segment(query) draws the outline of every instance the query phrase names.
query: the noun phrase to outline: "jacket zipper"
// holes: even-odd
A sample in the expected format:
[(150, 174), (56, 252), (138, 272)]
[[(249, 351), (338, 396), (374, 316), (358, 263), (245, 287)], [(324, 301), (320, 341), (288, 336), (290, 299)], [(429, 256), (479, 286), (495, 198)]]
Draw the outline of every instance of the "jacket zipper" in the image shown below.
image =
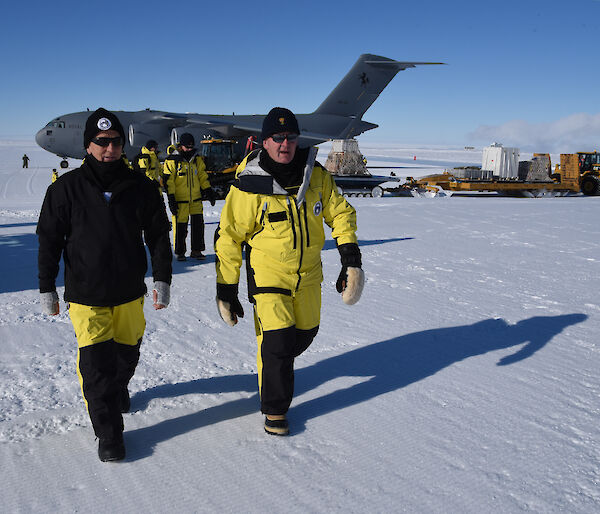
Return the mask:
[(298, 291), (301, 279), (301, 274), (300, 272), (302, 264), (303, 258), (303, 247), (304, 249), (303, 241), (301, 215), (298, 207), (295, 202), (290, 202), (289, 197), (287, 199), (288, 206), (290, 213), (290, 220), (294, 237), (294, 249), (298, 248), (297, 247), (296, 240), (296, 232), (294, 222), (293, 211), (291, 205), (293, 203), (295, 207), (298, 218), (298, 228), (299, 232), (300, 248), (300, 255), (297, 272), (298, 278), (295, 290)]
[(294, 221), (293, 211), (291, 205), (291, 203), (289, 197), (286, 198), (288, 208), (290, 215), (290, 222), (293, 235), (293, 249), (297, 249), (297, 238), (295, 226)]
[(304, 210), (304, 218), (306, 233), (306, 246), (309, 247), (310, 245), (309, 229), (307, 215), (307, 206), (306, 201), (303, 202)]
[(259, 230), (250, 238), (251, 240), (264, 230), (264, 220), (267, 208), (267, 202), (265, 202), (263, 206), (261, 216), (259, 222), (260, 226), (261, 224), (261, 229)]

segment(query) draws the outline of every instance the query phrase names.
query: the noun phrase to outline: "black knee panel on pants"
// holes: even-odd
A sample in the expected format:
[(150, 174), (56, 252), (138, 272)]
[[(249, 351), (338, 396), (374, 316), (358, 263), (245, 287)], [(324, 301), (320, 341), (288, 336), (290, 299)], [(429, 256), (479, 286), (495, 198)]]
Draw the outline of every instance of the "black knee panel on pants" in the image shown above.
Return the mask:
[(140, 350), (141, 340), (137, 345), (116, 344), (117, 364), (116, 380), (120, 388), (126, 387), (133, 376), (140, 357)]
[(88, 406), (88, 411), (96, 436), (100, 438), (113, 439), (123, 432), (123, 422), (118, 403), (118, 385), (116, 381), (117, 371), (117, 343), (111, 340), (83, 347), (79, 349), (79, 369), (81, 376), (83, 393)]
[(262, 366), (261, 389), (261, 411), (266, 414), (286, 414), (293, 397), (294, 385), (294, 358), (298, 356), (310, 346), (318, 330), (318, 326), (309, 330), (301, 330), (291, 327), (277, 330), (265, 331), (262, 336), (261, 353)]

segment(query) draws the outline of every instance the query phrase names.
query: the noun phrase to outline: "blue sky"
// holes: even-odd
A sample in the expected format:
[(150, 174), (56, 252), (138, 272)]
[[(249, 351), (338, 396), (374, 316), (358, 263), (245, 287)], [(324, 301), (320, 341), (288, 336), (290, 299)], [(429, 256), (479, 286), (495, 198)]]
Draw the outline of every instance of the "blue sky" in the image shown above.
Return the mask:
[(158, 109), (179, 112), (260, 114), (279, 104), (301, 113), (313, 111), (349, 69), (361, 53), (372, 53), (400, 60), (446, 62), (447, 66), (421, 67), (400, 72), (365, 115), (364, 119), (381, 127), (360, 137), (372, 141), (427, 144), (487, 145), (500, 136), (503, 143), (545, 151), (570, 151), (569, 145), (600, 145), (600, 108), (598, 104), (600, 29), (600, 0), (529, 0), (497, 2), (475, 1), (333, 1), (190, 2), (178, 3), (153, 1), (71, 2), (13, 1), (3, 8), (3, 26), (0, 36), (3, 77), (0, 83), (0, 136), (30, 136), (56, 115), (102, 106), (117, 110)]

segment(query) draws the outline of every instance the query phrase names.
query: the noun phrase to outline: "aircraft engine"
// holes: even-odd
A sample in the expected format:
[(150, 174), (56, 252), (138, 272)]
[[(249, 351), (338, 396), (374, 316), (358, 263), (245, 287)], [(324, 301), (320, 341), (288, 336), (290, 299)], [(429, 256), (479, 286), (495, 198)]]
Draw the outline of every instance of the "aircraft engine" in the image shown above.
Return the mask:
[(170, 137), (169, 128), (158, 124), (153, 124), (147, 123), (145, 124), (130, 124), (128, 134), (130, 146), (134, 148), (140, 148), (145, 145), (148, 140), (153, 139), (157, 141), (160, 147), (164, 149), (169, 143)]

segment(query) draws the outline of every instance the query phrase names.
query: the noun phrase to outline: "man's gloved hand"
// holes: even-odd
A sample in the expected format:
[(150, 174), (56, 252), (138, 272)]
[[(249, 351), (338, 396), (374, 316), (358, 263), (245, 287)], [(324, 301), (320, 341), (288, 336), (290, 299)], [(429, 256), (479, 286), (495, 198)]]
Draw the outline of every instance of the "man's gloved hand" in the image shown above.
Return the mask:
[(364, 286), (364, 273), (361, 267), (361, 255), (358, 245), (354, 243), (349, 243), (338, 246), (338, 250), (341, 257), (342, 269), (336, 283), (336, 290), (342, 294), (342, 299), (346, 305), (351, 305), (357, 303), (361, 296)]
[(336, 283), (336, 288), (338, 292), (342, 293), (342, 299), (346, 305), (352, 305), (358, 302), (361, 296), (364, 286), (364, 273), (361, 268), (351, 267), (343, 267)]
[(59, 314), (60, 309), (58, 296), (56, 291), (40, 293), (40, 299), (41, 309), (44, 314), (53, 316)]
[(161, 281), (154, 281), (153, 298), (153, 305), (156, 311), (157, 310), (165, 308), (169, 305), (170, 301), (170, 286), (168, 283)]
[(167, 198), (168, 198), (168, 202), (169, 208), (173, 216), (177, 216), (178, 212), (178, 205), (174, 195), (168, 195)]
[(243, 318), (244, 316), (244, 312), (241, 304), (238, 299), (238, 284), (223, 284), (217, 283), (217, 289), (216, 302), (220, 316), (228, 325), (233, 327), (238, 321), (238, 317)]
[(216, 201), (216, 195), (213, 189), (211, 188), (207, 188), (202, 190), (203, 196), (210, 202), (211, 206), (214, 206)]

